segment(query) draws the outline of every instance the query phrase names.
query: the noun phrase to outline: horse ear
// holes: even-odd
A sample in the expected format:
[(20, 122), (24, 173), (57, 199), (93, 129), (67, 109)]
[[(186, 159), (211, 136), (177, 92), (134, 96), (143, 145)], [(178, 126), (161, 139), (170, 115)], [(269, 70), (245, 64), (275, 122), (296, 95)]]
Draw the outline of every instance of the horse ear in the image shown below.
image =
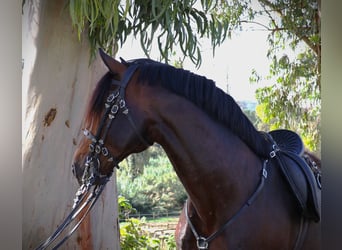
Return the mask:
[(114, 74), (119, 74), (121, 77), (126, 69), (126, 66), (113, 58), (107, 54), (100, 48), (99, 51), (99, 53), (104, 63), (110, 71)]

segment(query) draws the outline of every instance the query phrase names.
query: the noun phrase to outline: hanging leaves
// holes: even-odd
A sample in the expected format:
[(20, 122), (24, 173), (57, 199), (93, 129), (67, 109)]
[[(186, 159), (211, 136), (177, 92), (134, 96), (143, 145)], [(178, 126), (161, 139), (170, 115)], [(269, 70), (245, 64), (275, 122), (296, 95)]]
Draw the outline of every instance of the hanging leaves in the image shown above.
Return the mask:
[[(225, 3), (218, 4), (218, 1), (206, 0), (197, 1), (193, 0), (182, 1), (162, 0), (155, 0), (149, 1), (139, 0), (131, 1), (109, 0), (105, 1), (97, 0), (69, 0), (69, 7), (71, 19), (80, 40), (85, 32), (88, 36), (91, 47), (91, 54), (93, 58), (99, 47), (104, 48), (108, 53), (113, 54), (126, 40), (129, 35), (133, 35), (137, 37), (143, 50), (148, 58), (152, 46), (158, 46), (162, 60), (168, 62), (176, 46), (180, 48), (185, 57), (189, 57), (198, 68), (201, 63), (201, 49), (198, 37), (207, 37), (211, 38), (213, 49), (220, 44), (227, 38), (228, 30), (237, 24), (236, 20), (231, 20), (224, 14), (226, 9), (221, 6)], [(234, 0), (234, 5), (230, 6), (231, 13), (235, 10), (239, 13), (241, 12), (241, 7), (238, 1)]]

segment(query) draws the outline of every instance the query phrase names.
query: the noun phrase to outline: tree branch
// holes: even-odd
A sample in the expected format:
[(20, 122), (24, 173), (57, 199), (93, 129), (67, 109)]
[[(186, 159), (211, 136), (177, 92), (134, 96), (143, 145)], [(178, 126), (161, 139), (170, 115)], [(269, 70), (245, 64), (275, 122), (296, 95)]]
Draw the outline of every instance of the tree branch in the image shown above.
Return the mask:
[[(276, 27), (273, 31), (287, 30), (292, 33), (305, 43), (306, 43), (309, 48), (313, 50), (316, 54), (316, 55), (320, 57), (320, 43), (316, 46), (307, 36), (303, 36), (298, 30), (304, 27), (296, 27), (292, 30), (289, 29), (279, 28), (271, 14), (265, 7), (266, 6), (270, 8), (275, 12), (279, 14), (282, 19), (285, 19), (285, 15), (280, 8), (276, 5), (267, 0), (259, 0), (265, 11), (268, 15), (272, 22), (275, 26)], [(320, 20), (316, 20), (317, 24), (318, 24)]]
[(246, 20), (241, 20), (240, 23), (249, 23), (258, 25), (263, 27), (264, 28), (266, 29), (264, 30), (272, 31), (269, 27), (259, 22)]

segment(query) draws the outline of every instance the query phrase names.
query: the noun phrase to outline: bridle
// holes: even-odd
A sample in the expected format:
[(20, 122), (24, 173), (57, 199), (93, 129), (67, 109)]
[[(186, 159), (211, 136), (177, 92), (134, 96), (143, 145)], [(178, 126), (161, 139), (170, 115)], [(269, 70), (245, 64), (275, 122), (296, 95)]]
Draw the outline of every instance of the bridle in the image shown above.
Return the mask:
[(119, 162), (109, 151), (105, 144), (106, 137), (113, 120), (120, 112), (126, 116), (135, 132), (144, 145), (149, 146), (152, 144), (140, 134), (129, 112), (125, 99), (125, 94), (126, 88), (133, 75), (139, 67), (138, 63), (129, 64), (122, 59), (121, 59), (128, 67), (122, 79), (122, 81), (112, 80), (111, 84), (118, 87), (115, 91), (111, 92), (108, 96), (105, 103), (105, 111), (99, 124), (96, 134), (92, 134), (88, 129), (84, 129), (84, 135), (91, 141), (85, 163), (85, 168), (83, 173), (81, 186), (76, 193), (72, 210), (68, 216), (52, 235), (36, 248), (36, 250), (45, 249), (60, 236), (65, 229), (73, 222), (82, 211), (86, 211), (74, 226), (52, 249), (58, 249), (76, 230), (90, 211), (103, 191), (106, 184), (109, 181), (113, 171), (106, 175), (100, 174), (100, 168), (101, 164), (100, 157), (102, 154), (108, 161), (113, 163), (113, 169), (118, 167)]
[(113, 164), (113, 169), (118, 167), (119, 162), (110, 152), (104, 144), (109, 129), (113, 121), (120, 112), (126, 116), (136, 134), (142, 143), (147, 146), (152, 145), (144, 136), (140, 134), (127, 107), (125, 99), (125, 92), (127, 85), (139, 66), (138, 64), (133, 64), (128, 67), (123, 77), (122, 81), (112, 80), (111, 84), (118, 87), (118, 89), (110, 93), (107, 98), (105, 104), (105, 111), (99, 124), (96, 134), (92, 134), (88, 129), (84, 129), (83, 133), (91, 142), (89, 145), (89, 152), (86, 158), (85, 168), (82, 179), (82, 183), (90, 182), (96, 184), (100, 184), (106, 181), (112, 175), (112, 171), (109, 175), (103, 175), (99, 172), (100, 166), (100, 160), (99, 158), (101, 154), (110, 162)]

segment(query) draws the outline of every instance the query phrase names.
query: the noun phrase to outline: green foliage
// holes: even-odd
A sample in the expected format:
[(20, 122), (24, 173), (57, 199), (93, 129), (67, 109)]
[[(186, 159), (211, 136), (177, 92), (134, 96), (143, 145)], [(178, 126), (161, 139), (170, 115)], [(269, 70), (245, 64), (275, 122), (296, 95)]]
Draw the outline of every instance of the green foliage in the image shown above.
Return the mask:
[[(220, 44), (226, 39), (228, 31), (236, 26), (236, 22), (229, 22), (240, 14), (243, 8), (237, 0), (234, 0), (231, 5), (226, 5), (224, 1), (220, 2), (216, 1), (206, 0), (197, 1), (193, 0), (182, 1), (162, 0), (156, 0), (148, 1), (140, 0), (132, 1), (108, 0), (104, 1), (98, 0), (87, 1), (81, 0), (69, 0), (69, 9), (72, 22), (77, 32), (79, 39), (83, 33), (87, 33), (91, 46), (91, 53), (93, 57), (99, 47), (103, 48), (110, 53), (115, 52), (126, 40), (129, 35), (132, 35), (140, 40), (140, 44), (148, 58), (152, 46), (158, 47), (162, 58), (168, 63), (170, 54), (176, 46), (183, 52), (184, 57), (189, 57), (198, 67), (201, 63), (201, 52), (198, 37), (207, 37), (211, 39), (213, 49)], [(226, 18), (228, 14), (234, 14), (234, 18)], [(228, 13), (224, 12), (227, 8), (231, 11)], [(226, 6), (222, 8), (221, 4)]]
[(267, 56), (271, 61), (270, 69), (268, 76), (261, 76), (254, 70), (250, 78), (251, 82), (273, 81), (272, 85), (258, 90), (256, 96), (259, 103), (257, 114), (260, 121), (259, 129), (264, 129), (286, 128), (294, 130), (301, 134), (307, 147), (319, 154), (320, 150), (320, 92), (321, 88), (320, 83), (321, 44), (320, 31), (320, 7), (317, 0), (291, 1), (279, 0), (272, 1), (268, 0), (251, 1), (247, 0), (239, 1), (238, 8), (232, 7), (236, 1), (230, 0), (221, 4), (223, 19), (227, 19), (229, 24), (235, 23), (233, 27), (242, 29), (244, 24), (253, 25), (269, 32), (268, 38), (269, 46)]
[(176, 245), (175, 236), (173, 233), (172, 235), (170, 235), (165, 239), (167, 248), (165, 249), (169, 250), (176, 249)]
[(142, 213), (160, 213), (172, 210), (180, 210), (187, 196), (184, 189), (170, 163), (166, 155), (163, 152), (162, 156), (158, 154), (148, 159), (148, 164), (144, 166), (143, 171), (140, 175), (134, 175), (133, 177), (129, 168), (122, 168), (118, 173), (118, 192), (129, 200), (138, 211)]
[(133, 154), (129, 156), (126, 160), (126, 165), (123, 170), (123, 172), (125, 172), (129, 173), (130, 179), (134, 179), (144, 173), (144, 165), (148, 165), (150, 158), (156, 158), (160, 156), (165, 156), (165, 153), (161, 146), (157, 144), (154, 144), (154, 145), (150, 147), (146, 150), (137, 154)]
[(145, 223), (145, 219), (139, 219), (131, 218), (127, 220), (125, 224), (120, 226), (120, 246), (122, 250), (128, 250), (137, 249), (148, 250), (159, 249), (160, 241), (159, 239), (149, 237), (147, 233), (143, 230), (142, 229), (143, 224)]
[(119, 219), (126, 219), (130, 213), (136, 213), (136, 210), (124, 196), (119, 195), (118, 198), (118, 203)]
[(119, 215), (121, 219), (126, 218), (124, 223), (120, 223), (120, 246), (122, 250), (140, 249), (147, 250), (159, 249), (163, 250), (167, 250), (176, 249), (175, 239), (173, 234), (168, 236), (162, 236), (158, 239), (159, 238), (150, 237), (149, 233), (143, 229), (146, 223), (146, 218), (143, 217), (142, 219), (133, 218), (127, 219), (125, 215), (131, 212), (136, 212), (136, 211), (126, 198), (122, 196), (118, 196), (119, 211)]
[[(272, 61), (268, 75), (263, 77), (259, 75), (256, 71), (252, 71), (251, 82), (263, 82), (263, 79), (274, 82), (270, 86), (258, 89), (256, 95), (259, 104), (256, 111), (258, 116), (262, 122), (259, 127), (265, 129), (288, 128), (297, 132), (302, 136), (306, 146), (319, 154), (320, 150), (320, 110), (321, 106), (320, 95), (321, 88), (320, 79), (320, 63), (321, 59), (320, 46), (320, 19), (317, 1), (313, 0), (299, 1), (275, 1), (259, 0), (263, 15), (269, 18), (269, 24), (267, 28), (270, 32), (268, 37), (268, 41), (270, 45), (267, 56)], [(269, 127), (264, 125), (269, 123)]]
[(274, 60), (271, 69), (270, 76), (275, 76), (275, 83), (268, 87), (261, 88), (257, 91), (256, 96), (260, 103), (257, 114), (263, 123), (271, 124), (270, 129), (282, 128), (286, 128), (294, 130), (301, 134), (307, 147), (315, 151), (319, 151), (320, 133), (320, 91), (317, 76), (315, 62), (309, 50), (304, 53), (299, 54), (292, 63), (285, 55), (278, 60)]

